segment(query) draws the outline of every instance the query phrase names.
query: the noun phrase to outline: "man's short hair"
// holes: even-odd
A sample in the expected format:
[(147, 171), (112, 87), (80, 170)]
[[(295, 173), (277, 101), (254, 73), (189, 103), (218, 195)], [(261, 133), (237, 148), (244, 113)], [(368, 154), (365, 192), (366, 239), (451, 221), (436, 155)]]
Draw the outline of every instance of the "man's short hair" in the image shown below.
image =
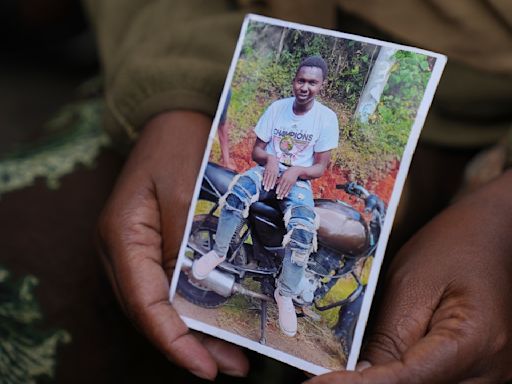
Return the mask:
[(316, 67), (321, 69), (323, 74), (323, 77), (324, 81), (327, 77), (328, 73), (328, 67), (324, 59), (320, 56), (309, 56), (302, 60), (297, 69), (297, 73), (302, 67)]

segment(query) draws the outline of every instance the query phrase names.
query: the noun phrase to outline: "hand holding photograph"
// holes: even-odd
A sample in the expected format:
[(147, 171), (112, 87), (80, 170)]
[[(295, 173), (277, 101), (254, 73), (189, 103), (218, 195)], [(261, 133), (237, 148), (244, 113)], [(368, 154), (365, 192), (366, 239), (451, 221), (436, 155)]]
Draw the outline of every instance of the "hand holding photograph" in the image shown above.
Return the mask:
[(245, 20), (225, 85), (198, 180), (170, 293), (173, 305), (189, 327), (249, 348), (314, 374), (335, 370), (355, 368), (388, 237), (414, 149), (446, 60), (442, 55), (413, 48), (248, 14)]

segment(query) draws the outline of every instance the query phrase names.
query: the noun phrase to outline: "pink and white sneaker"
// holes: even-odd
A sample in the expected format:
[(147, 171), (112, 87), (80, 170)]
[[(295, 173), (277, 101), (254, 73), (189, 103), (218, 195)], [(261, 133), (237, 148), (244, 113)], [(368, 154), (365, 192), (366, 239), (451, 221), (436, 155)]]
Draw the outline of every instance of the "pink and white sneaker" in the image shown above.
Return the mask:
[(214, 250), (211, 250), (200, 258), (194, 261), (192, 268), (192, 274), (194, 278), (198, 280), (202, 280), (206, 278), (210, 272), (214, 270), (217, 266), (223, 262), (226, 258), (225, 256), (223, 257), (218, 256)]
[(275, 289), (274, 296), (278, 309), (279, 321), (279, 325), (282, 332), (288, 336), (292, 337), (296, 335), (297, 329), (297, 317), (294, 305), (291, 297), (282, 296), (279, 292), (279, 289)]

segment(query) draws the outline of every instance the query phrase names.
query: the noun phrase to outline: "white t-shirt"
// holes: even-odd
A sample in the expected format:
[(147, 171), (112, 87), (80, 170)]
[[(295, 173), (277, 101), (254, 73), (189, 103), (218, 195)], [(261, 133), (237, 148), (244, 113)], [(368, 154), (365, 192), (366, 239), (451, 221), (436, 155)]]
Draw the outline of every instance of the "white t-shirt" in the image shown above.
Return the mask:
[(339, 129), (337, 116), (332, 110), (315, 100), (312, 109), (303, 115), (296, 115), (293, 110), (294, 97), (279, 100), (272, 103), (260, 118), (254, 130), (258, 138), (267, 143), (266, 149), (267, 153), (275, 155), (280, 163), (289, 166), (303, 166), (307, 167), (313, 165), (313, 154), (330, 150), (338, 146)]

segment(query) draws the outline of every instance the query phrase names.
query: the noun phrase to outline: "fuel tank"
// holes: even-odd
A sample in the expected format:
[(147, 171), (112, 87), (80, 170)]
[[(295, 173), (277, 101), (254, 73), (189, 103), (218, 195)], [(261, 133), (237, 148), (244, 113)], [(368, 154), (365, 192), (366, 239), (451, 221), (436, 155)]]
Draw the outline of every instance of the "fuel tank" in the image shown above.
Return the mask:
[(340, 202), (324, 199), (317, 199), (315, 202), (315, 211), (320, 220), (320, 222), (317, 234), (319, 243), (333, 249), (352, 256), (361, 256), (369, 247), (369, 241), (368, 228), (361, 214), (353, 208)]

